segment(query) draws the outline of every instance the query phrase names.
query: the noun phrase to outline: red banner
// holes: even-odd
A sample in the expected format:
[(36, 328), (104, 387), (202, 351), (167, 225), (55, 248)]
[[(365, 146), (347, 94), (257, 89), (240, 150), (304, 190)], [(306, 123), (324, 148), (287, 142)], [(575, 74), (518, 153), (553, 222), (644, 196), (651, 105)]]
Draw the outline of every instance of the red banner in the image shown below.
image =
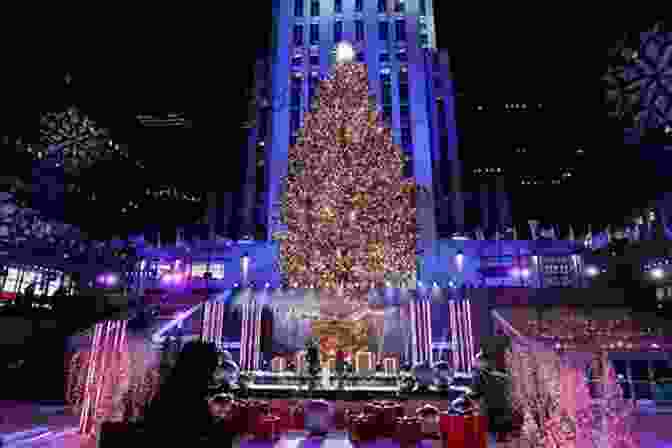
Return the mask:
[(8, 292), (0, 292), (0, 300), (15, 300), (17, 296), (16, 293)]

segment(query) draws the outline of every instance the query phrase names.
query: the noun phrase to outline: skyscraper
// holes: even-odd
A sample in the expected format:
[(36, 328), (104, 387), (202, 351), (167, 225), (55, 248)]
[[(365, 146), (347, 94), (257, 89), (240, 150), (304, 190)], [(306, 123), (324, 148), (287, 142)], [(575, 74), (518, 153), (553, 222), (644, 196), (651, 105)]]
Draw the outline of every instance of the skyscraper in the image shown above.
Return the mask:
[(463, 231), (464, 215), (460, 192), (461, 163), (458, 157), (452, 86), (447, 52), (436, 51), (432, 0), (274, 0), (272, 39), (269, 56), (260, 60), (256, 68), (254, 114), (256, 118), (250, 128), (242, 221), (252, 228), (252, 221), (262, 225), (269, 240), (281, 229), (279, 214), (283, 180), (287, 172), (288, 147), (294, 143), (305, 112), (309, 111), (319, 82), (329, 76), (334, 59), (334, 51), (339, 42), (350, 42), (355, 49), (357, 61), (367, 64), (372, 98), (392, 128), (395, 142), (403, 147), (408, 159), (407, 173), (428, 191), (418, 202), (418, 219), (422, 230), (421, 241), (434, 242), (439, 235)]

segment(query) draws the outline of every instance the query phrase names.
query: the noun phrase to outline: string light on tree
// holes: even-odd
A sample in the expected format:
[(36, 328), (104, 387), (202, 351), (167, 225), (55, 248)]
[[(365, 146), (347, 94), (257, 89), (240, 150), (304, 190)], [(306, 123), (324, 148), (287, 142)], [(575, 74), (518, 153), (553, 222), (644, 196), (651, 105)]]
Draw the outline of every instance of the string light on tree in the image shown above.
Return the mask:
[(390, 129), (384, 125), (369, 98), (368, 77), (364, 64), (348, 62), (352, 50), (344, 42), (337, 53), (340, 62), (331, 77), (322, 82), (314, 110), (306, 115), (296, 143), (289, 151), (289, 166), (282, 206), (282, 220), (288, 229), (281, 243), (280, 265), (290, 284), (303, 288), (314, 285), (318, 288), (339, 291), (345, 299), (365, 298), (372, 283), (382, 285), (389, 275), (411, 279), (416, 270), (416, 184), (403, 176), (404, 157), (402, 149), (393, 144)]

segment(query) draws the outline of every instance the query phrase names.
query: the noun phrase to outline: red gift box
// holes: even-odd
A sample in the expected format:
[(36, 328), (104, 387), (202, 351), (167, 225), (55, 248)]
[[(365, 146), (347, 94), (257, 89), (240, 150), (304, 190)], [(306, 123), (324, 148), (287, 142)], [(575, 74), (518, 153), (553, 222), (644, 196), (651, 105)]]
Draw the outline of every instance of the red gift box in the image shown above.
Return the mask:
[(466, 439), (465, 430), (466, 430), (465, 423), (465, 419), (463, 416), (455, 415), (451, 415), (447, 412), (442, 412), (440, 415), (440, 427), (444, 448), (461, 447), (465, 446)]
[(464, 416), (465, 424), (465, 441), (464, 448), (487, 448), (488, 442), (488, 433), (487, 418), (484, 416)]
[(262, 417), (258, 423), (257, 431), (255, 431), (255, 438), (262, 440), (274, 440), (278, 436), (279, 432), (278, 422), (281, 421), (279, 417), (271, 415), (267, 415)]

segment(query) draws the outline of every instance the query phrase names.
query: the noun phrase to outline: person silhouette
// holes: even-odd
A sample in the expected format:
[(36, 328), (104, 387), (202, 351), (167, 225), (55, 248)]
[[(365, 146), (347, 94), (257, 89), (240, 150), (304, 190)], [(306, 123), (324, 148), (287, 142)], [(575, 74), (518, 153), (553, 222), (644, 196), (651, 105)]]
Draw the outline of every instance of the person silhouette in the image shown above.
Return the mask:
[(177, 360), (165, 383), (161, 387), (156, 398), (149, 406), (145, 415), (145, 422), (148, 436), (155, 441), (160, 440), (171, 440), (176, 446), (192, 444), (196, 441), (208, 440), (214, 434), (216, 419), (211, 413), (207, 399), (209, 392), (209, 384), (217, 367), (218, 357), (214, 344), (196, 341), (186, 343), (179, 355)]

